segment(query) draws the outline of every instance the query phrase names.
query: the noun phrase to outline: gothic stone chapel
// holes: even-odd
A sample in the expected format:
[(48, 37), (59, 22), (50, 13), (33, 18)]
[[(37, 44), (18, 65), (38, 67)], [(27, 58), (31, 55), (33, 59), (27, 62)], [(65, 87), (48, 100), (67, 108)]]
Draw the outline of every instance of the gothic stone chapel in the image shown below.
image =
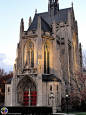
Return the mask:
[[(17, 46), (17, 54), (14, 66), (13, 74), (13, 78), (9, 79), (5, 87), (5, 105), (8, 106), (53, 106), (53, 111), (56, 112), (56, 111), (61, 109), (61, 99), (73, 89), (71, 88), (74, 83), (71, 78), (71, 73), (70, 71), (74, 72), (75, 70), (76, 69), (80, 71), (82, 70), (82, 61), (81, 56), (82, 58), (81, 49), (81, 44), (79, 44), (78, 37), (78, 31), (77, 22), (75, 19), (74, 13), (73, 6), (69, 8), (63, 9), (59, 9), (59, 4), (58, 0), (49, 0), (48, 5), (48, 12), (39, 13), (35, 12), (35, 15), (33, 20), (29, 19), (29, 27), (26, 32), (25, 30), (24, 32), (24, 23), (23, 19), (21, 19), (20, 32), (20, 38), (19, 42)], [(53, 94), (54, 99), (50, 99), (51, 95), (52, 92)]]

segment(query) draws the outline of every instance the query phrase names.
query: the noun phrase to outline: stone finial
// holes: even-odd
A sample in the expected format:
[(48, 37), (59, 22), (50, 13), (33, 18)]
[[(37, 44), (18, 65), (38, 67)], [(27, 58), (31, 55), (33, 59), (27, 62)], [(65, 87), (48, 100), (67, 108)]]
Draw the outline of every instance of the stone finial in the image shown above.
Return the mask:
[(73, 8), (73, 1), (71, 4)]
[(22, 17), (21, 22), (21, 26), (20, 27), (23, 32), (24, 30), (24, 22)]
[(35, 9), (35, 14), (37, 14), (37, 9)]
[(29, 27), (31, 24), (31, 16), (29, 19)]
[(21, 20), (21, 26), (24, 25), (23, 18)]
[(57, 0), (57, 5), (59, 2), (59, 0)]
[(38, 17), (38, 29), (41, 30), (41, 19), (39, 14)]

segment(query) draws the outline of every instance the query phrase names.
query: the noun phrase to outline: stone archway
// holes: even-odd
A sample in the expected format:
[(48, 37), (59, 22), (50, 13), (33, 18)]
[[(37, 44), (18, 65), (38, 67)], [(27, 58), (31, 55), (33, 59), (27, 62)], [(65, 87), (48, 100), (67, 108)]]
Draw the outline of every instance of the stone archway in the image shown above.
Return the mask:
[(18, 103), (22, 106), (36, 106), (37, 100), (37, 95), (36, 84), (33, 79), (29, 76), (26, 76), (22, 78), (18, 84), (17, 89), (18, 93), (17, 97), (19, 98), (17, 99)]

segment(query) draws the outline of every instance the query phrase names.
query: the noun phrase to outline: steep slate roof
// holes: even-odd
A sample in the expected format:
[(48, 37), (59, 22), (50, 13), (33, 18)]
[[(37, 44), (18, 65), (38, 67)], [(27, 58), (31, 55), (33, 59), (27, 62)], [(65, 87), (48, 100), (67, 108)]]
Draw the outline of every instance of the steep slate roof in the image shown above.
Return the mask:
[(36, 30), (37, 29), (38, 21), (38, 17), (40, 14), (41, 22), (41, 28), (42, 30), (52, 32), (52, 30), (50, 26), (48, 25), (52, 23), (53, 23), (54, 19), (56, 23), (57, 22), (66, 21), (68, 20), (68, 10), (72, 11), (71, 10), (71, 8), (66, 8), (68, 9), (63, 9), (59, 10), (55, 16), (50, 17), (48, 12), (41, 13), (37, 14), (35, 14), (35, 16), (33, 20), (33, 21), (28, 29), (29, 30)]
[(54, 81), (61, 82), (61, 80), (53, 74), (48, 75), (44, 74), (42, 76), (42, 81), (48, 82), (49, 81)]
[[(42, 30), (52, 32), (52, 30), (48, 23), (41, 17), (40, 16), (41, 20), (41, 28)], [(33, 21), (30, 26), (28, 30), (36, 30), (38, 25), (38, 16), (40, 15), (36, 14), (33, 20)]]
[(68, 9), (63, 9), (59, 10), (55, 16), (50, 17), (48, 12), (43, 13), (39, 13), (40, 16), (49, 24), (53, 23), (53, 20), (55, 20), (55, 22), (67, 21), (68, 19), (68, 10), (72, 11), (71, 10), (71, 8), (66, 8)]
[(43, 30), (47, 31), (52, 32), (52, 30), (48, 23), (42, 18), (41, 19), (41, 26), (42, 30)]
[(6, 84), (11, 84), (11, 81), (13, 77), (12, 76), (9, 80), (8, 79)]
[(36, 30), (37, 29), (38, 21), (38, 15), (35, 15), (34, 19), (33, 20), (33, 21), (28, 29), (29, 30)]

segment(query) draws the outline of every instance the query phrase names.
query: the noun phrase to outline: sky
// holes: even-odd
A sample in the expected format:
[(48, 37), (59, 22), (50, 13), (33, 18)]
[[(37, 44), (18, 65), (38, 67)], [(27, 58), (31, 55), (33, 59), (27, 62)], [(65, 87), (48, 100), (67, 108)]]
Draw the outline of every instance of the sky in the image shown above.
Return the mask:
[[(37, 13), (46, 12), (48, 11), (48, 0), (0, 0), (0, 68), (4, 68), (5, 72), (13, 71), (13, 67), (15, 62), (16, 56), (17, 43), (19, 42), (20, 30), (20, 22), (23, 17), (24, 21), (24, 30), (26, 30), (28, 29), (29, 17), (31, 16), (32, 20), (35, 14), (35, 9), (37, 9)], [(59, 8), (62, 9), (71, 7), (71, 3), (73, 2), (73, 6), (74, 10), (75, 18), (77, 20), (78, 24), (78, 34), (79, 42), (81, 42), (83, 50), (86, 50), (86, 0), (59, 0)]]

